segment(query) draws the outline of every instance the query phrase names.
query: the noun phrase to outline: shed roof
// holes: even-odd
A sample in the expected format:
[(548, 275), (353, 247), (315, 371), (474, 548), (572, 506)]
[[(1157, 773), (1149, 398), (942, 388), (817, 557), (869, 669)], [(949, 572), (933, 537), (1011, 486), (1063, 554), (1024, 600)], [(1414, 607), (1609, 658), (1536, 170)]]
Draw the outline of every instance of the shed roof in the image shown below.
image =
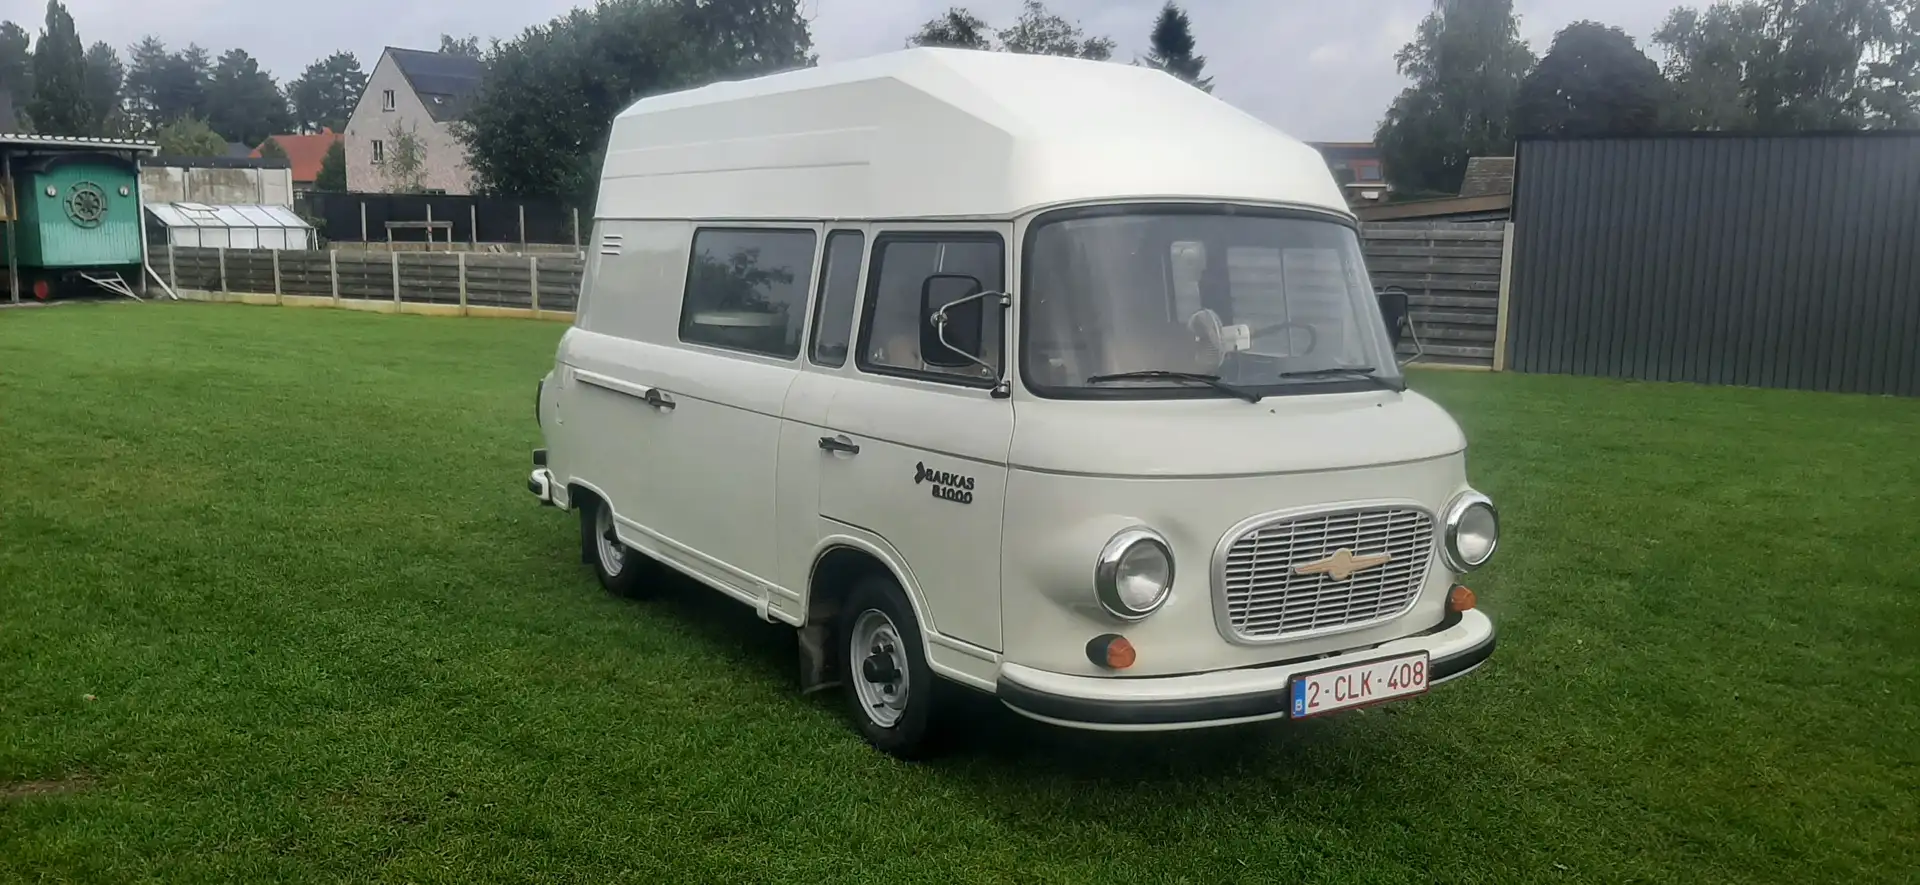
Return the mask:
[(422, 101), (436, 123), (457, 119), (464, 113), (468, 100), (479, 88), (485, 69), (482, 62), (474, 58), (446, 53), (387, 47), (385, 51)]
[(602, 216), (668, 218), (853, 218), (1006, 217), (1046, 205), (1097, 199), (1161, 198), (1271, 202), (1351, 214), (1331, 174), (1316, 150), (1174, 77), (1149, 68), (1085, 60), (949, 49), (918, 48), (642, 99), (614, 120), (597, 207)]
[(0, 146), (63, 148), (88, 148), (130, 151), (144, 153), (157, 153), (158, 143), (130, 139), (43, 135), (23, 133), (0, 133)]
[(288, 207), (268, 204), (229, 204), (219, 205), (187, 202), (167, 203), (150, 203), (146, 203), (147, 210), (166, 227), (183, 227), (278, 228), (309, 229), (309, 225)]

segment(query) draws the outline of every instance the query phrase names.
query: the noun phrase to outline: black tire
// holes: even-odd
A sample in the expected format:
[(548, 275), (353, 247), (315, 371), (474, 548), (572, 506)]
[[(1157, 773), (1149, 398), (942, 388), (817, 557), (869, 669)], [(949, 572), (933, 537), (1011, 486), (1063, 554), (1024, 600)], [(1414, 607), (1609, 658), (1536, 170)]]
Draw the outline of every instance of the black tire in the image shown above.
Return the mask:
[[(610, 522), (601, 522), (602, 514), (611, 521), (611, 511), (600, 499), (588, 497), (579, 509), (583, 559), (592, 565), (603, 588), (617, 596), (636, 599), (650, 595), (654, 583), (644, 555), (622, 544), (613, 536)], [(610, 557), (616, 549), (619, 556)], [(603, 535), (608, 544), (602, 545)]]
[[(871, 575), (861, 578), (851, 589), (834, 630), (840, 677), (848, 711), (858, 732), (876, 749), (902, 759), (926, 758), (939, 748), (942, 700), (945, 689), (928, 664), (920, 627), (903, 590), (889, 576)], [(870, 655), (857, 652), (853, 647), (856, 626), (869, 611), (879, 614), (893, 629), (901, 654), (893, 655), (883, 667), (905, 666), (904, 709), (873, 705), (879, 713), (869, 712), (869, 703), (860, 696)]]

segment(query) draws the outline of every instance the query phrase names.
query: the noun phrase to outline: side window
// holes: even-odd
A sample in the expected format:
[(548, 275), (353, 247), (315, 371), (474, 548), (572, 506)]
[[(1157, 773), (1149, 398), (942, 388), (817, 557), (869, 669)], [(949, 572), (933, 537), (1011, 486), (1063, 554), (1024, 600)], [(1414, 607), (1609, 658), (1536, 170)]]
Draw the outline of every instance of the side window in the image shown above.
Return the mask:
[(680, 322), (680, 340), (790, 359), (799, 355), (816, 234), (807, 230), (748, 229), (703, 229), (695, 232)]
[(965, 276), (977, 280), (981, 291), (1004, 292), (1004, 246), (997, 235), (902, 235), (877, 239), (864, 313), (859, 366), (876, 372), (961, 380), (985, 384), (997, 379), (1001, 358), (1004, 311), (995, 299), (978, 299), (950, 312), (949, 341), (961, 343), (992, 368), (981, 366), (938, 345), (927, 316), (934, 309), (972, 289)]
[(827, 236), (819, 296), (816, 302), (812, 343), (812, 360), (819, 365), (837, 368), (843, 366), (850, 346), (852, 331), (851, 324), (858, 293), (858, 286), (864, 250), (864, 235), (857, 231), (833, 231)]

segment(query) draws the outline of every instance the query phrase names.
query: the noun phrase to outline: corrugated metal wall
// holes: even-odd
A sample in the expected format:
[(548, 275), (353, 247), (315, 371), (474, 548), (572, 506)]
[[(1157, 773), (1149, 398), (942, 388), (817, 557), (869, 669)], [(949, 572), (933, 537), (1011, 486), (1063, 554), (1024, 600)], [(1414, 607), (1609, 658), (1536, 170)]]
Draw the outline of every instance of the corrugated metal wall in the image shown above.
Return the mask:
[(1508, 335), (1510, 368), (1525, 371), (1837, 391), (1920, 395), (1920, 133), (1761, 136), (1704, 135), (1584, 140), (1525, 140), (1519, 145)]

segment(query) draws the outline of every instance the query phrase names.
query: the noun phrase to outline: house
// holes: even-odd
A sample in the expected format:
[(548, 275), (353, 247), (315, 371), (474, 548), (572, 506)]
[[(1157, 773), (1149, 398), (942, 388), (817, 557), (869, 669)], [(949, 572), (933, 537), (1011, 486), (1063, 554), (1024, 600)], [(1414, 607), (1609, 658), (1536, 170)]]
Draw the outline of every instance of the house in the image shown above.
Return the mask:
[(1384, 164), (1378, 147), (1373, 142), (1314, 142), (1309, 144), (1320, 152), (1345, 193), (1350, 206), (1369, 205), (1384, 202), (1390, 190), (1384, 175)]
[[(292, 184), (295, 192), (304, 193), (312, 190), (328, 151), (343, 135), (324, 127), (320, 133), (310, 134), (275, 135), (270, 137), (286, 155), (292, 171)], [(251, 153), (252, 157), (262, 157), (261, 149), (257, 147)]]
[(1459, 195), (1355, 207), (1356, 214), (1363, 221), (1505, 221), (1510, 219), (1515, 162), (1513, 157), (1471, 157), (1468, 164)]
[(388, 162), (408, 137), (420, 146), (419, 187), (429, 193), (470, 194), (473, 188), (465, 148), (452, 131), (452, 124), (460, 118), (480, 84), (484, 68), (480, 60), (458, 55), (389, 47), (384, 50), (348, 123), (345, 131), (348, 189), (355, 192), (386, 192), (397, 186)]

